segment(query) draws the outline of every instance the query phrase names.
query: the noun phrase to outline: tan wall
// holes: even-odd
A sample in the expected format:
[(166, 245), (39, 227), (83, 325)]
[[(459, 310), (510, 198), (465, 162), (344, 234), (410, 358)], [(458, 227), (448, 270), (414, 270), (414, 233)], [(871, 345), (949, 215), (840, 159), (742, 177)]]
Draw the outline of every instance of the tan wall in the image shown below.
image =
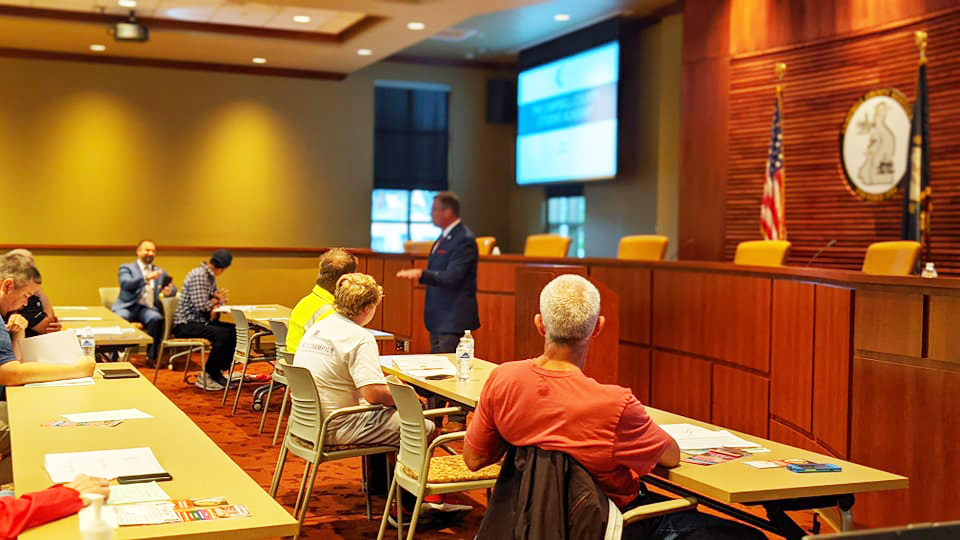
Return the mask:
[(486, 210), (503, 197), (512, 180), (513, 127), (484, 123), (486, 79), (492, 74), (486, 71), (381, 63), (337, 82), (81, 63), (4, 58), (0, 60), (0, 175), (16, 203), (4, 205), (4, 244), (127, 245), (149, 236), (162, 245), (199, 246), (282, 246), (369, 245), (370, 192), (372, 188), (373, 82), (378, 79), (408, 80), (444, 83), (451, 85), (450, 186), (465, 195), (465, 215), (479, 232), (505, 236), (509, 225), (500, 214)]
[[(218, 279), (219, 286), (230, 289), (230, 302), (241, 304), (278, 303), (292, 307), (313, 285), (317, 271), (317, 254), (273, 254), (261, 256), (249, 253), (234, 253), (233, 265)], [(118, 286), (117, 273), (119, 264), (135, 261), (135, 256), (132, 249), (127, 252), (116, 250), (90, 252), (37, 250), (35, 256), (43, 277), (43, 287), (55, 305), (96, 305), (100, 304), (98, 288), (104, 286)], [(179, 288), (188, 272), (210, 255), (206, 252), (164, 251), (161, 245), (155, 263), (170, 273)]]
[[(679, 100), (682, 27), (682, 15), (674, 15), (643, 29), (629, 42), (624, 42), (623, 47), (633, 47), (638, 60), (634, 64), (621, 66), (622, 91), (620, 120), (622, 124), (620, 148), (621, 155), (619, 176), (616, 180), (586, 183), (584, 189), (586, 200), (586, 255), (593, 257), (615, 257), (619, 238), (625, 235), (658, 233), (670, 236), (668, 254), (676, 252), (677, 190)], [(521, 252), (526, 235), (543, 232), (545, 217), (543, 209), (544, 191), (542, 187), (515, 187), (511, 188), (511, 217), (510, 244), (515, 254)]]

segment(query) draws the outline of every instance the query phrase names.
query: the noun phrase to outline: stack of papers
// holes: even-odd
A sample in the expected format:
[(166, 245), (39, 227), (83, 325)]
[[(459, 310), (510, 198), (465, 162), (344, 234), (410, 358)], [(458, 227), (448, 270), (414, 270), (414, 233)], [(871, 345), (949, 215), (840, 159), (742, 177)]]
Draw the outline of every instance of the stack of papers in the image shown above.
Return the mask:
[(80, 473), (110, 479), (120, 476), (149, 474), (165, 472), (159, 463), (149, 447), (52, 454), (45, 454), (44, 459), (44, 466), (53, 483), (64, 483), (72, 481)]
[(381, 356), (381, 361), (385, 361), (392, 362), (398, 369), (411, 376), (416, 377), (441, 376), (447, 375), (452, 376), (456, 376), (456, 369), (451, 362), (446, 356), (438, 355), (390, 355), (386, 356)]
[(84, 378), (66, 379), (57, 381), (30, 383), (24, 384), (25, 387), (54, 387), (75, 386), (94, 385), (95, 383), (93, 377), (82, 377)]
[(75, 332), (72, 328), (63, 331), (39, 335), (21, 340), (21, 357), (23, 362), (36, 362), (52, 364), (72, 364), (83, 355)]
[(714, 430), (686, 423), (678, 424), (661, 425), (660, 427), (675, 439), (679, 446), (680, 450), (692, 450), (716, 448), (749, 448), (758, 447), (756, 443), (749, 442), (725, 430)]
[(68, 420), (76, 422), (108, 421), (133, 419), (152, 418), (152, 416), (135, 408), (127, 409), (113, 410), (93, 412), (64, 414), (62, 416)]
[(105, 327), (92, 327), (91, 332), (96, 336), (119, 336), (125, 334), (131, 334), (137, 331), (135, 328), (130, 327), (110, 326)]

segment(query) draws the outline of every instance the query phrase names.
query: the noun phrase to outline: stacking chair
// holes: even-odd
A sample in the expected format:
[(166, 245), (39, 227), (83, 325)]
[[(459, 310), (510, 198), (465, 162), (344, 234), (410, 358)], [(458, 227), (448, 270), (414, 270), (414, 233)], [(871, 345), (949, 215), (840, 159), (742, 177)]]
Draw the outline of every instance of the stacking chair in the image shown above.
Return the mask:
[(287, 319), (270, 319), (269, 323), (276, 343), (277, 359), (275, 363), (266, 397), (263, 403), (263, 411), (258, 433), (262, 433), (269, 408), (271, 395), (275, 384), (284, 386), (283, 397), (272, 444), (276, 444), (281, 425), (283, 421), (289, 396), (289, 389), (284, 369), (293, 363), (293, 354), (288, 352), (286, 348), (287, 324)]
[[(378, 540), (382, 540), (386, 530), (391, 502), (397, 500), (397, 516), (398, 538), (402, 538), (403, 520), (400, 498), (401, 488), (417, 496), (406, 540), (413, 538), (422, 503), (425, 496), (478, 489), (493, 488), (499, 473), (499, 465), (492, 465), (475, 472), (468, 470), (461, 455), (448, 455), (433, 457), (434, 450), (445, 444), (465, 437), (465, 431), (441, 435), (428, 444), (428, 434), (424, 428), (425, 413), (414, 389), (401, 383), (394, 377), (388, 377), (387, 382), (395, 402), (401, 423), (401, 442), (396, 465), (378, 535)], [(427, 411), (431, 417), (442, 409)]]
[(493, 249), (496, 244), (496, 238), (492, 236), (479, 236), (481, 237), (476, 237), (476, 241), (478, 248), (479, 255), (490, 255)]
[(569, 237), (553, 234), (535, 234), (527, 237), (523, 254), (526, 256), (545, 257), (566, 257), (571, 240)]
[[(256, 332), (251, 335), (251, 329), (244, 312), (237, 309), (231, 309), (230, 312), (236, 326), (236, 345), (227, 380), (224, 390), (221, 406), (225, 404), (230, 387), (232, 383), (236, 365), (241, 364), (240, 376), (238, 381), (237, 390), (231, 414), (235, 414), (238, 405), (247, 368), (250, 358), (252, 343), (261, 337), (270, 334), (266, 332)], [(255, 362), (272, 362), (276, 360), (276, 356), (264, 356), (251, 360)]]
[(777, 267), (782, 266), (790, 249), (791, 243), (787, 241), (745, 241), (738, 244), (735, 254), (734, 260), (734, 264), (741, 265), (758, 266)]
[[(381, 445), (331, 445), (326, 442), (328, 424), (333, 419), (342, 416), (380, 409), (381, 405), (362, 405), (327, 411), (323, 410), (312, 375), (307, 368), (286, 365), (285, 370), (291, 397), (291, 408), (284, 439), (270, 489), (270, 496), (276, 497), (284, 465), (289, 452), (307, 461), (294, 509), (294, 515), (302, 526), (308, 507), (319, 465), (325, 462), (346, 458), (396, 452), (397, 447)], [(362, 479), (363, 489), (366, 493), (366, 506), (367, 518), (371, 519), (371, 502), (366, 479), (366, 468), (362, 466)], [(299, 530), (295, 538), (299, 537)]]
[(101, 304), (109, 310), (111, 308), (118, 298), (120, 293), (120, 287), (99, 287), (99, 293)]
[[(623, 512), (601, 491), (588, 471), (570, 455), (559, 451), (545, 450), (534, 446), (512, 447), (507, 450), (498, 479), (475, 540), (493, 540), (525, 533), (530, 540), (553, 539), (566, 533), (573, 538), (573, 531), (585, 538), (621, 539), (624, 526), (641, 520), (697, 508), (698, 500), (692, 497), (651, 502)], [(577, 506), (551, 516), (549, 523), (540, 517), (551, 511), (557, 501), (568, 501), (577, 499)], [(528, 529), (518, 528), (518, 524), (530, 524), (539, 518), (540, 526)]]
[(180, 356), (186, 356), (183, 378), (187, 383), (190, 361), (194, 352), (200, 352), (200, 374), (204, 374), (206, 358), (206, 352), (210, 346), (209, 340), (201, 338), (171, 338), (173, 316), (177, 310), (179, 299), (175, 296), (161, 298), (164, 318), (163, 338), (160, 343), (156, 358), (155, 371), (153, 381), (155, 385), (165, 349), (180, 349), (169, 356), (169, 368), (173, 369), (173, 360)]
[(429, 254), (433, 245), (433, 242), (412, 241), (404, 242), (404, 253), (411, 254)]
[(663, 260), (668, 245), (669, 237), (662, 235), (632, 235), (623, 237), (619, 240), (617, 259), (630, 260), (657, 261)]
[(905, 276), (913, 273), (921, 247), (920, 243), (912, 241), (889, 241), (874, 243), (868, 246), (862, 268), (862, 273), (878, 275), (896, 275)]

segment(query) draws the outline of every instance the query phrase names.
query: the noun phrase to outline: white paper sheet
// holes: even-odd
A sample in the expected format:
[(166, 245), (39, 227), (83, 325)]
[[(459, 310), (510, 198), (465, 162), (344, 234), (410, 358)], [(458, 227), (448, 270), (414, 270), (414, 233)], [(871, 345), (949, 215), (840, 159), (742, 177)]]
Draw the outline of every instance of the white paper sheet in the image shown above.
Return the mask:
[(172, 498), (155, 482), (111, 485), (110, 490), (109, 501), (111, 505), (115, 505), (157, 501), (166, 501)]
[(181, 522), (180, 518), (176, 514), (173, 504), (168, 502), (154, 502), (152, 503), (145, 503), (115, 506), (110, 507), (113, 511), (116, 521), (121, 525), (142, 525), (159, 524), (171, 522)]
[(436, 355), (386, 355), (380, 357), (382, 362), (386, 360), (390, 361), (399, 369), (405, 372), (412, 370), (445, 370), (454, 366), (446, 356)]
[(690, 424), (682, 423), (662, 425), (660, 427), (675, 439), (681, 450), (728, 447), (733, 448), (757, 447), (757, 443), (752, 443), (734, 435), (726, 430), (714, 430)]
[(91, 377), (82, 377), (84, 378), (66, 379), (58, 381), (28, 383), (22, 386), (29, 387), (53, 387), (76, 386), (94, 385), (96, 381)]
[(22, 362), (37, 362), (51, 364), (72, 364), (83, 355), (76, 334), (73, 329), (67, 329), (62, 331), (43, 334), (21, 340)]
[(63, 483), (72, 481), (77, 475), (82, 473), (87, 475), (111, 479), (119, 476), (148, 474), (165, 472), (156, 459), (149, 447), (66, 453), (48, 454), (44, 455), (44, 466), (53, 483)]
[(90, 329), (94, 336), (118, 336), (126, 334), (134, 334), (137, 330), (131, 327), (109, 326), (107, 327), (91, 327)]
[(406, 375), (418, 378), (441, 378), (447, 376), (456, 377), (456, 368), (451, 366), (450, 368), (434, 369), (419, 369), (403, 370)]
[(73, 422), (108, 421), (134, 419), (151, 418), (153, 416), (134, 408), (129, 409), (111, 410), (94, 412), (63, 414), (61, 416)]
[(257, 307), (253, 305), (222, 305), (214, 309), (214, 312), (228, 313), (233, 309), (244, 311)]

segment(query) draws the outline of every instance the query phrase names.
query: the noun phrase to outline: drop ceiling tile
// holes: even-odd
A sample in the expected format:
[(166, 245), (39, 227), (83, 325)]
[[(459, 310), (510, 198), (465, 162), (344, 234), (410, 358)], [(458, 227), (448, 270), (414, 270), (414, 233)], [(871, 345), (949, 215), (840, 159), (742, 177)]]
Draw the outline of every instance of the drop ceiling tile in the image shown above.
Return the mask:
[[(319, 31), (322, 26), (338, 15), (338, 11), (316, 9), (289, 7), (283, 7), (265, 26), (269, 28), (299, 31)], [(293, 21), (294, 15), (308, 15), (312, 20), (308, 23), (298, 23)]]

